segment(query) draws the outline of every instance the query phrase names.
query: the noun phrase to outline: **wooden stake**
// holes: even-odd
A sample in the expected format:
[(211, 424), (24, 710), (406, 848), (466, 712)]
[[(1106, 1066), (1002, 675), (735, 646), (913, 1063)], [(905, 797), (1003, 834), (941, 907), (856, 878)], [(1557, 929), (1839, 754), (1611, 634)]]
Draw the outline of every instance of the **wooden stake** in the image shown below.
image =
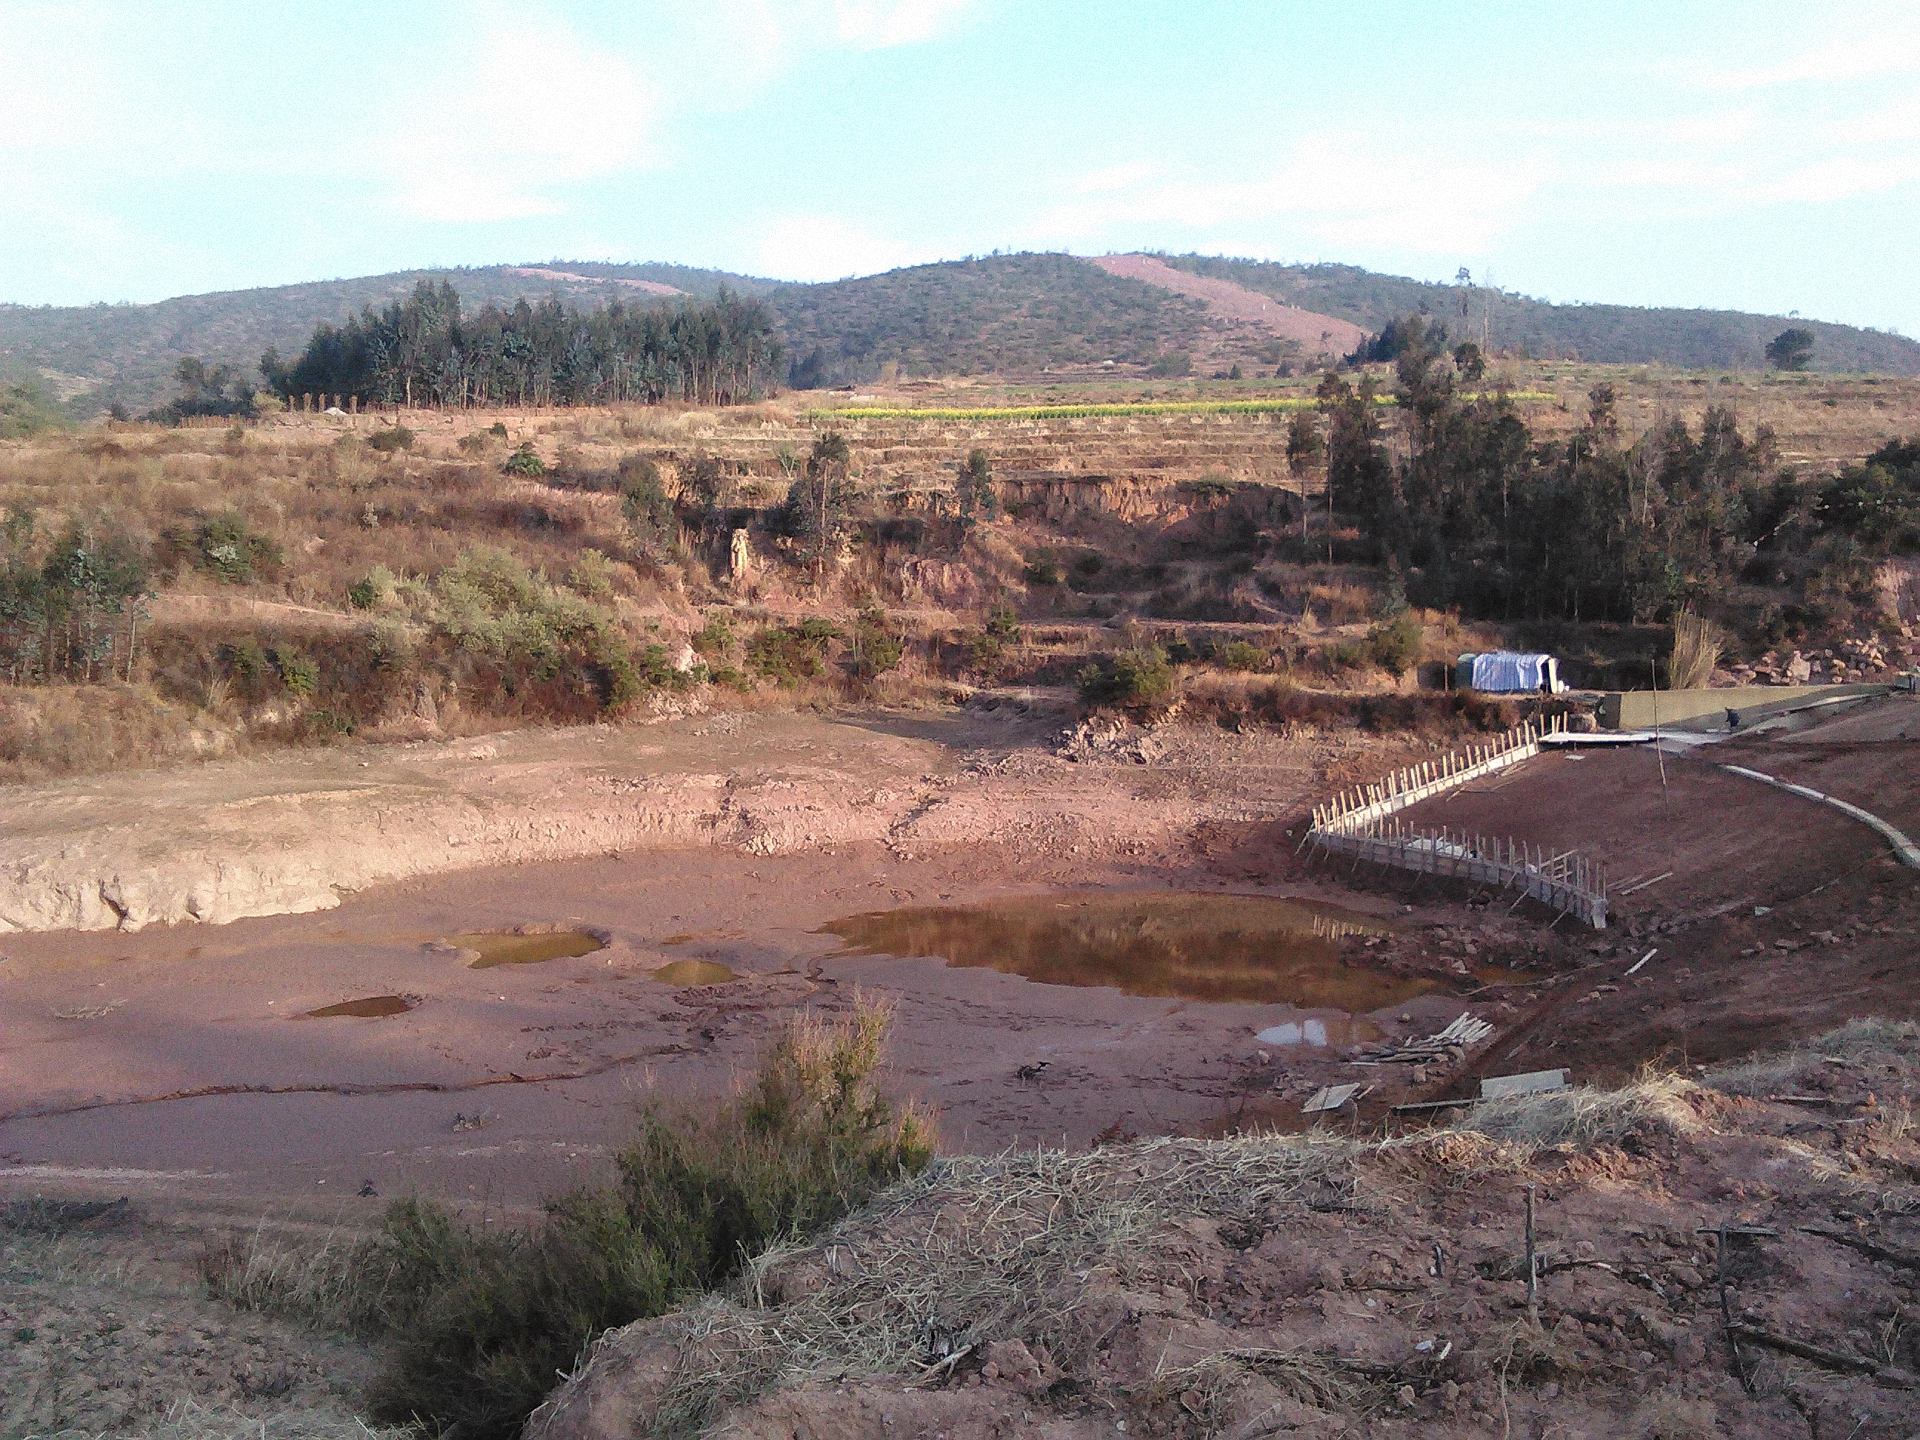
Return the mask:
[(1526, 1211), (1525, 1234), (1527, 1277), (1527, 1299), (1530, 1321), (1537, 1328), (1539, 1322), (1537, 1296), (1538, 1269), (1535, 1242), (1535, 1184), (1529, 1183), (1526, 1188)]

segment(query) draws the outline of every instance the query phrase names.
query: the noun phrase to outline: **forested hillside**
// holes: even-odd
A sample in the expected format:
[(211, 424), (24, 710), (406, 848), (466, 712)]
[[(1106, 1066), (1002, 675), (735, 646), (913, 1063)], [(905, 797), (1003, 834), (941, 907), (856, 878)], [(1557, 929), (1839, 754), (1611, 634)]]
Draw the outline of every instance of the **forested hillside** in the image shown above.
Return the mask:
[(270, 347), (285, 355), (301, 354), (319, 323), (341, 324), (367, 307), (378, 309), (410, 295), (421, 280), (450, 281), (469, 310), (555, 294), (583, 306), (646, 297), (625, 279), (668, 285), (700, 298), (710, 298), (723, 283), (746, 292), (766, 285), (720, 272), (665, 265), (593, 266), (568, 264), (567, 272), (589, 278), (565, 281), (532, 266), (406, 271), (386, 275), (175, 298), (154, 304), (71, 307), (25, 307), (0, 304), (0, 374), (46, 374), (49, 389), (82, 417), (118, 404), (137, 415), (174, 397), (176, 365), (183, 356), (194, 356), (254, 378), (261, 354)]
[(1575, 358), (1604, 363), (1662, 363), (1688, 368), (1764, 369), (1766, 344), (1789, 325), (1813, 332), (1815, 344), (1809, 369), (1920, 374), (1920, 343), (1894, 334), (1829, 323), (1717, 310), (1637, 307), (1604, 304), (1558, 305), (1481, 285), (1428, 283), (1337, 264), (1294, 265), (1191, 254), (1159, 257), (1174, 268), (1231, 282), (1302, 308), (1345, 319), (1376, 333), (1394, 318), (1421, 312), (1447, 325), (1455, 340), (1485, 340), (1490, 351), (1523, 350), (1538, 358)]
[(921, 266), (826, 284), (780, 286), (767, 297), (783, 321), (790, 355), (802, 370), (817, 358), (815, 381), (868, 378), (889, 363), (910, 374), (974, 374), (1117, 362), (1153, 364), (1167, 352), (1185, 349), (1208, 321), (1204, 305), (1138, 281), (1117, 277), (1066, 254), (1017, 254)]
[[(721, 287), (766, 303), (792, 368), (776, 378), (811, 386), (866, 382), (894, 369), (904, 375), (1017, 373), (1100, 365), (1179, 371), (1193, 350), (1219, 341), (1224, 325), (1203, 303), (1060, 254), (1016, 254), (938, 263), (823, 284), (786, 283), (674, 265), (551, 261), (537, 265), (418, 271), (170, 299), (156, 304), (65, 307), (0, 306), (0, 377), (35, 377), (79, 419), (119, 406), (137, 415), (173, 399), (177, 364), (187, 355), (252, 378), (264, 350), (298, 356), (320, 324), (335, 325), (402, 299), (422, 280), (451, 283), (467, 313), (553, 296), (579, 309), (671, 299), (673, 292), (712, 301)], [(1536, 355), (1730, 369), (1764, 369), (1766, 344), (1789, 323), (1781, 318), (1720, 311), (1553, 305), (1484, 287), (1430, 284), (1339, 265), (1294, 266), (1190, 255), (1165, 258), (1168, 264), (1378, 331), (1396, 317), (1425, 311), (1456, 335)], [(1815, 336), (1810, 367), (1920, 374), (1920, 345), (1899, 336), (1812, 321), (1792, 321)]]

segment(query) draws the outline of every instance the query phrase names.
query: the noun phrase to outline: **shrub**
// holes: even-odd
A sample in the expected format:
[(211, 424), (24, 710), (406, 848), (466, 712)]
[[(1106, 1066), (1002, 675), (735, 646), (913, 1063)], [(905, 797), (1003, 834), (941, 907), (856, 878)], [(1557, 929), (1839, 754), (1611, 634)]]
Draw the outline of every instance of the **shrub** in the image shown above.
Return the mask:
[(412, 449), (415, 437), (414, 432), (400, 424), (392, 428), (373, 432), (368, 439), (369, 446), (377, 452), (388, 453)]
[(1368, 633), (1366, 655), (1371, 662), (1399, 678), (1418, 661), (1424, 642), (1424, 627), (1410, 611), (1403, 611), (1392, 619), (1376, 625)]
[(854, 632), (854, 672), (862, 677), (870, 678), (897, 668), (905, 651), (902, 639), (887, 631), (885, 613), (876, 607), (861, 615)]
[(532, 478), (538, 478), (547, 474), (547, 467), (544, 462), (535, 452), (531, 441), (525, 441), (502, 463), (502, 471), (506, 474)]
[(237, 511), (200, 521), (188, 536), (173, 529), (162, 535), (162, 550), (231, 584), (249, 583), (262, 573), (278, 569), (283, 563), (282, 551), (270, 537), (252, 532)]
[(356, 609), (371, 609), (385, 607), (394, 603), (399, 597), (400, 581), (385, 564), (376, 564), (371, 568), (366, 577), (349, 585), (347, 593), (349, 604)]
[(599, 550), (587, 547), (577, 557), (568, 574), (569, 588), (590, 599), (604, 601), (613, 597), (612, 562)]
[(1242, 641), (1233, 641), (1215, 651), (1213, 657), (1215, 663), (1224, 669), (1236, 671), (1254, 671), (1266, 669), (1272, 657), (1267, 652), (1248, 642)]
[(509, 438), (508, 430), (504, 423), (496, 420), (488, 429), (486, 433), (501, 440), (505, 440)]
[(840, 632), (826, 620), (814, 617), (795, 627), (771, 627), (756, 634), (747, 644), (747, 660), (750, 667), (764, 677), (783, 685), (792, 685), (803, 679), (816, 678), (824, 672), (827, 646)]
[(288, 693), (302, 699), (312, 696), (318, 687), (319, 673), (317, 662), (290, 647), (276, 646), (271, 653), (271, 658)]
[(1076, 677), (1080, 698), (1089, 706), (1133, 707), (1151, 704), (1171, 694), (1175, 677), (1165, 654), (1155, 646), (1113, 655), (1083, 668)]
[(229, 671), (241, 684), (242, 689), (251, 696), (257, 696), (263, 688), (265, 680), (276, 673), (266, 652), (257, 639), (249, 635), (223, 647), (223, 657)]
[(507, 1440), (595, 1334), (664, 1311), (688, 1290), (718, 1285), (772, 1243), (817, 1232), (893, 1182), (923, 1170), (932, 1154), (931, 1129), (915, 1111), (896, 1112), (876, 1084), (891, 1011), (860, 1000), (848, 1020), (834, 1024), (807, 1015), (790, 1024), (767, 1053), (753, 1085), (715, 1113), (648, 1111), (638, 1140), (618, 1156), (619, 1189), (579, 1190), (552, 1204), (537, 1230), (520, 1236), (479, 1233), (430, 1202), (402, 1201), (389, 1208), (382, 1236), (355, 1256), (354, 1267), (384, 1302), (373, 1318), (394, 1342), (374, 1399), (381, 1415), (478, 1440)]
[(709, 616), (704, 627), (691, 636), (690, 643), (697, 653), (709, 657), (728, 654), (734, 645), (734, 634), (729, 620), (723, 615)]
[(622, 503), (622, 513), (637, 549), (651, 558), (657, 558), (669, 547), (677, 526), (677, 517), (654, 462), (638, 454), (625, 457), (619, 465), (618, 477)]
[(301, 718), (301, 731), (309, 739), (322, 741), (352, 736), (357, 730), (357, 722), (349, 715), (326, 708), (318, 708), (307, 712)]
[(1059, 568), (1053, 561), (1044, 559), (1031, 562), (1025, 567), (1024, 577), (1026, 584), (1034, 586), (1054, 586), (1059, 584), (1062, 578)]
[(1370, 662), (1369, 649), (1361, 643), (1348, 641), (1331, 644), (1324, 652), (1325, 663), (1331, 670), (1358, 669)]

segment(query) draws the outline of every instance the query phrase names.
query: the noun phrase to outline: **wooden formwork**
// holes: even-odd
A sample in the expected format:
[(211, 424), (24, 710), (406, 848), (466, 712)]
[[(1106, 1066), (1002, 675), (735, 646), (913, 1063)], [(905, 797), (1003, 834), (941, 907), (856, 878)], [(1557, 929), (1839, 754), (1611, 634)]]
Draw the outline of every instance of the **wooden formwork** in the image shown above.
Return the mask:
[(1605, 870), (1574, 851), (1554, 853), (1509, 839), (1408, 829), (1392, 818), (1399, 811), (1539, 754), (1541, 736), (1558, 732), (1565, 722), (1549, 721), (1543, 727), (1530, 722), (1487, 744), (1398, 770), (1376, 783), (1355, 788), (1314, 809), (1307, 841), (1323, 850), (1411, 871), (1515, 889), (1597, 929), (1606, 929), (1608, 904)]

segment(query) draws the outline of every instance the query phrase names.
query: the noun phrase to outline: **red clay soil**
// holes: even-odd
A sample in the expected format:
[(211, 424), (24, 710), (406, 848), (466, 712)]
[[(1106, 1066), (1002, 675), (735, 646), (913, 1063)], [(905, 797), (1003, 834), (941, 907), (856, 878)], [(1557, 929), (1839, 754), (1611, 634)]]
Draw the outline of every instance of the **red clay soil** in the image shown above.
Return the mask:
[(1116, 276), (1133, 279), (1203, 301), (1210, 311), (1224, 320), (1256, 324), (1281, 338), (1299, 341), (1307, 354), (1348, 354), (1367, 338), (1364, 330), (1350, 322), (1286, 305), (1271, 297), (1224, 280), (1200, 276), (1181, 271), (1150, 255), (1131, 254), (1095, 257), (1089, 262)]
[[(1436, 1133), (1357, 1153), (1289, 1193), (1254, 1168), (1283, 1148), (1273, 1142), (1213, 1152), (1188, 1144), (1095, 1152), (1081, 1177), (1057, 1177), (1034, 1156), (973, 1163), (910, 1190), (769, 1266), (751, 1295), (611, 1331), (527, 1429), (529, 1440), (627, 1440), (693, 1392), (715, 1395), (719, 1433), (763, 1440), (797, 1436), (1093, 1439), (1118, 1433), (1182, 1438), (1364, 1435), (1907, 1440), (1920, 1413), (1920, 1363), (1911, 1318), (1920, 1283), (1920, 1191), (1915, 1191), (1914, 1038), (1883, 1026), (1834, 1039), (1840, 1051), (1716, 1080), (1722, 1090), (1669, 1081), (1643, 1089), (1632, 1122), (1558, 1127), (1550, 1100), (1493, 1129), (1505, 1146), (1473, 1133)], [(937, 1367), (926, 1353), (877, 1355), (878, 1316), (910, 1335), (927, 1315), (953, 1327), (972, 1348)], [(1529, 1195), (1541, 1278), (1530, 1311), (1525, 1259)], [(1148, 1218), (1129, 1234), (1089, 1220), (1105, 1207)], [(1740, 1097), (1753, 1090), (1794, 1092), (1793, 1104)], [(1724, 1269), (1718, 1253), (1721, 1223), (1730, 1227)], [(1296, 1150), (1305, 1165), (1331, 1145)]]

